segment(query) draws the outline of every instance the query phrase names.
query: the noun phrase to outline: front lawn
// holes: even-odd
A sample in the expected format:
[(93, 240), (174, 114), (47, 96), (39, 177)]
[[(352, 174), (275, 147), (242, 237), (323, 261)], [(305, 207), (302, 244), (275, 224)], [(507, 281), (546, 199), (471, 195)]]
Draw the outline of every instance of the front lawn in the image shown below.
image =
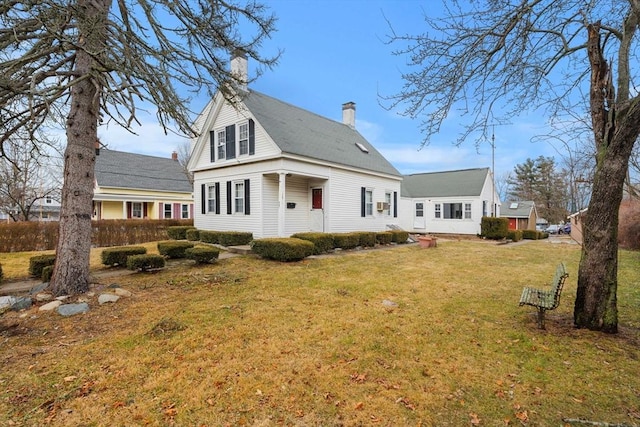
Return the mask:
[[(225, 258), (213, 265), (197, 266), (181, 265), (153, 274), (135, 274), (116, 278), (119, 285), (133, 292), (133, 296), (101, 307), (92, 299), (90, 312), (69, 319), (36, 311), (9, 313), (0, 318), (0, 348), (2, 397), (0, 401), (0, 425), (170, 425), (183, 426), (290, 425), (299, 426), (422, 425), (426, 426), (503, 425), (562, 426), (563, 418), (640, 425), (640, 253), (621, 251), (619, 292), (620, 334), (613, 336), (572, 328), (572, 313), (580, 251), (577, 245), (553, 244), (545, 240), (516, 245), (499, 245), (475, 241), (439, 242), (437, 248), (421, 249), (416, 245), (330, 256), (283, 264), (250, 257)], [(547, 330), (537, 330), (534, 308), (517, 306), (523, 286), (540, 286), (551, 279), (559, 261), (565, 261), (570, 274), (558, 309), (547, 314)]]

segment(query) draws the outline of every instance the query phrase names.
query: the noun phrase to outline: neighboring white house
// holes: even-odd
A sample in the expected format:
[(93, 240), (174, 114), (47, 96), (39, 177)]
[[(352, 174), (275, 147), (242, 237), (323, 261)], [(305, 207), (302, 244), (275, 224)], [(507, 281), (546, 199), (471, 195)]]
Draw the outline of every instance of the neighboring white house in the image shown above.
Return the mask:
[[(224, 231), (240, 230), (252, 232), (255, 238), (285, 237), (297, 232), (317, 231), (321, 232), (384, 231), (390, 224), (398, 225), (399, 201), (402, 176), (355, 128), (355, 104), (350, 102), (342, 105), (343, 122), (337, 122), (244, 87), (237, 91), (242, 97), (235, 107), (217, 93), (195, 122), (201, 134), (192, 144), (192, 153), (188, 166), (194, 177), (195, 214), (194, 224), (198, 229)], [(232, 61), (232, 71), (246, 77), (246, 58), (237, 55)]]
[(406, 175), (403, 178), (401, 196), (398, 208), (400, 213), (399, 227), (411, 232), (424, 233), (479, 234), (482, 216), (500, 216), (500, 204), (499, 197), (495, 190), (490, 168), (478, 168), (473, 169)]

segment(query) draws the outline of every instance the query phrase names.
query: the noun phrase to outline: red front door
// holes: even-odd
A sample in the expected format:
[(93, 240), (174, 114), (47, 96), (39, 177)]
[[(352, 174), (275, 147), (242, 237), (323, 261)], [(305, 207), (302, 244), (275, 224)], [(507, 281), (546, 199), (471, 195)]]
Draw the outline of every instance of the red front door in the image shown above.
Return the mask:
[(322, 189), (320, 188), (315, 188), (313, 189), (312, 190), (312, 209), (323, 209), (323, 202)]

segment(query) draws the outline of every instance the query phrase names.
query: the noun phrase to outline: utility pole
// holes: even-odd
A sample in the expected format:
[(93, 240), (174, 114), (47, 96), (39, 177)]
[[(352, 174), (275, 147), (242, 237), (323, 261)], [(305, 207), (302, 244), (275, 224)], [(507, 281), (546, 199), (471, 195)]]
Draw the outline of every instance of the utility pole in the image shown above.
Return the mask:
[(493, 127), (492, 138), (491, 142), (492, 152), (492, 172), (491, 170), (492, 176), (492, 205), (491, 209), (492, 213), (492, 217), (496, 217), (497, 215), (495, 201), (495, 191), (496, 193), (495, 186), (495, 127)]

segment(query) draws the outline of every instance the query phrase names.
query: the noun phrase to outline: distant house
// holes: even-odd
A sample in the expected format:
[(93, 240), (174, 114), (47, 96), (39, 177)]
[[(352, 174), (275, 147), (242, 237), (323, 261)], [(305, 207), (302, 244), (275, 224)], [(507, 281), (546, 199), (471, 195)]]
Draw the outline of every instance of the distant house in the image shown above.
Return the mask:
[[(401, 175), (355, 128), (355, 104), (351, 102), (342, 105), (342, 122), (334, 121), (264, 94), (242, 87), (237, 91), (241, 96), (237, 105), (232, 105), (218, 93), (209, 103), (195, 123), (201, 134), (194, 142), (189, 167), (194, 176), (195, 202), (196, 207), (194, 223), (197, 228), (207, 230), (239, 230), (252, 232), (255, 238), (289, 236), (297, 232), (317, 231), (322, 232), (383, 231), (390, 224), (398, 224)], [(232, 70), (246, 77), (246, 57), (237, 56), (232, 59)]]
[(104, 149), (99, 149), (96, 156), (94, 196), (93, 201), (93, 219), (129, 219), (133, 218), (162, 219), (193, 219), (194, 204), (192, 187), (184, 170), (177, 160), (177, 153), (172, 154), (172, 158), (164, 158)]
[(506, 201), (500, 215), (502, 217), (508, 218), (509, 221), (508, 230), (535, 230), (539, 220), (534, 201)]
[(567, 219), (569, 219), (571, 226), (571, 231), (570, 235), (572, 239), (576, 241), (577, 243), (582, 244), (583, 240), (583, 231), (584, 217), (589, 209), (585, 208), (568, 216)]
[(471, 169), (407, 175), (403, 176), (401, 195), (399, 206), (400, 227), (411, 232), (422, 233), (480, 234), (481, 217), (500, 213), (500, 204), (499, 197), (495, 191), (490, 169), (486, 168)]

